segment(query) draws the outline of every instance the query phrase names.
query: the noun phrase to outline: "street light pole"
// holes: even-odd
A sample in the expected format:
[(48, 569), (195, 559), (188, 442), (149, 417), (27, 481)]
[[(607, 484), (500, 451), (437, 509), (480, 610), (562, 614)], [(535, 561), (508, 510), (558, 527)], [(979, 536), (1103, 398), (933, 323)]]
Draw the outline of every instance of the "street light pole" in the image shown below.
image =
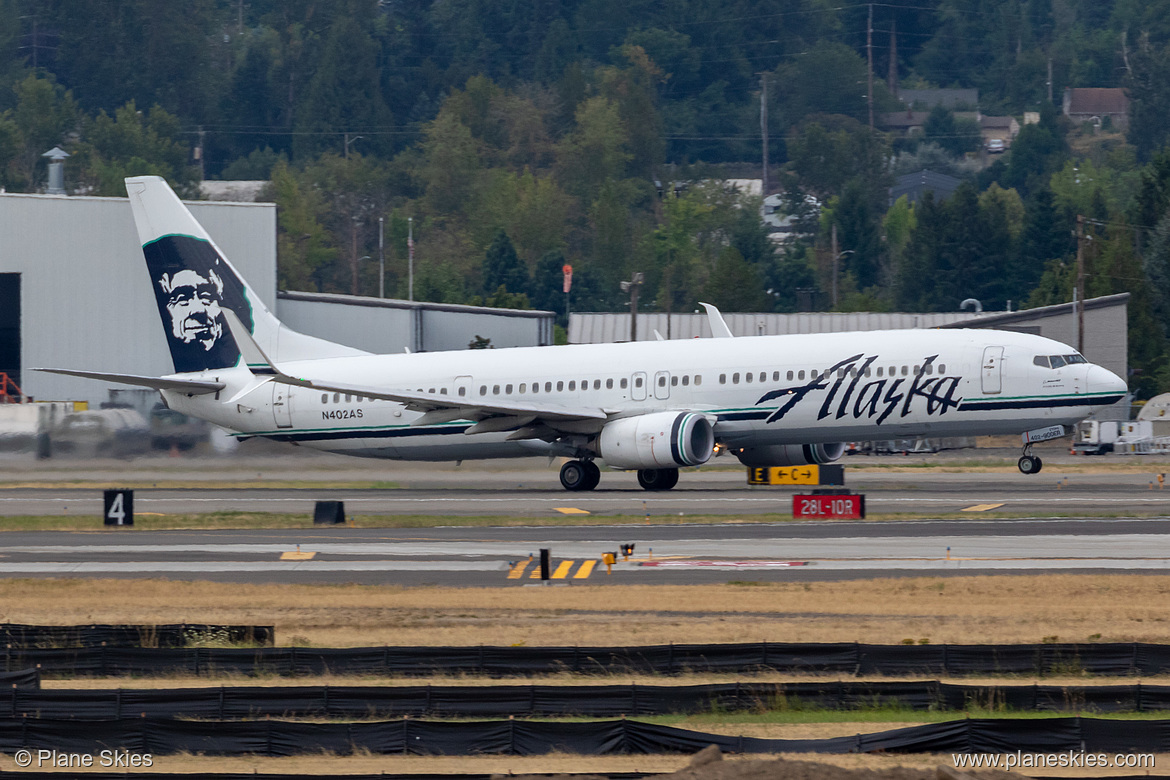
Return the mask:
[(384, 252), (384, 218), (380, 216), (379, 220), (379, 298), (384, 298), (385, 257)]
[(413, 218), (408, 216), (408, 300), (413, 302), (413, 275), (414, 253), (413, 230)]

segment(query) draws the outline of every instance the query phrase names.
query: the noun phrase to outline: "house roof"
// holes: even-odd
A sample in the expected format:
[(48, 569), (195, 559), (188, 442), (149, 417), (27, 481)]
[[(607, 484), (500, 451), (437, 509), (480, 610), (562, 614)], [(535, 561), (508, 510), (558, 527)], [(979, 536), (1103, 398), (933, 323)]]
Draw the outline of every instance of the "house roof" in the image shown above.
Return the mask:
[(1008, 116), (981, 116), (979, 121), (982, 128), (987, 129), (997, 128), (1010, 129), (1015, 121), (1014, 117)]
[(1068, 107), (1066, 113), (1070, 115), (1107, 115), (1126, 114), (1128, 110), (1129, 100), (1123, 88), (1069, 88), (1068, 93)]

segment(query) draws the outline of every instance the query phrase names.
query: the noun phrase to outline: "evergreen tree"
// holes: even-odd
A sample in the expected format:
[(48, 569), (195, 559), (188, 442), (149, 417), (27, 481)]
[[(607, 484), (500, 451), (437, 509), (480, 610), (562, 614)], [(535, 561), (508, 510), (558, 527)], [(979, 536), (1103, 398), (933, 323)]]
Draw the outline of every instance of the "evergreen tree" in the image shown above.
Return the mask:
[(709, 302), (726, 312), (752, 312), (764, 310), (768, 302), (760, 276), (756, 269), (746, 261), (736, 248), (729, 246), (719, 253), (710, 280), (703, 290), (703, 294)]
[(494, 295), (498, 293), (499, 288), (503, 287), (508, 293), (527, 294), (529, 287), (528, 271), (520, 260), (506, 232), (500, 229), (486, 252), (482, 266), (483, 290), (485, 294)]
[(1018, 300), (1025, 298), (1039, 282), (1048, 263), (1053, 260), (1062, 260), (1075, 251), (1070, 225), (1059, 217), (1051, 190), (1041, 187), (1025, 204), (1024, 228), (1021, 235), (1019, 252), (1009, 274), (1009, 295)]
[[(336, 16), (321, 58), (309, 84), (305, 101), (299, 110), (298, 135), (294, 148), (299, 156), (317, 153), (324, 149), (330, 149), (344, 156), (356, 150), (366, 154), (385, 152), (390, 146), (385, 132), (393, 121), (382, 96), (378, 63), (378, 46), (361, 22), (372, 19), (373, 8), (360, 14)], [(357, 136), (361, 136), (361, 147), (345, 148), (346, 133), (351, 144), (358, 143)], [(366, 9), (371, 3), (357, 2), (356, 7)]]
[(842, 258), (841, 270), (852, 274), (859, 290), (865, 290), (878, 284), (882, 276), (882, 250), (877, 215), (871, 210), (862, 185), (858, 180), (854, 179), (847, 184), (833, 211), (833, 217), (839, 229), (838, 241), (842, 251), (851, 253)]

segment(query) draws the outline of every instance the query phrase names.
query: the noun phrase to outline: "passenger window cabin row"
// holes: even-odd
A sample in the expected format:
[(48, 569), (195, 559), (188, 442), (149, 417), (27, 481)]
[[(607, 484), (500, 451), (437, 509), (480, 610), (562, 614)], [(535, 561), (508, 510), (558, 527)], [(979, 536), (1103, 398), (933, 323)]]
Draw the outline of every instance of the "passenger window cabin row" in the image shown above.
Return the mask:
[[(627, 377), (618, 378), (544, 381), (482, 385), (477, 389), (480, 396), (567, 392), (607, 389), (628, 389), (630, 381)], [(932, 375), (936, 372), (941, 375), (946, 373), (946, 364), (920, 366), (868, 366), (862, 373), (866, 377), (883, 377)], [(829, 371), (816, 369), (783, 371), (771, 371), (771, 381), (797, 381), (823, 379)], [(769, 379), (769, 371), (746, 371), (730, 373), (730, 384), (766, 383)], [(1078, 355), (1066, 356), (1041, 356), (1034, 358), (1034, 364), (1056, 368), (1068, 363), (1084, 362), (1084, 358)], [(670, 387), (702, 386), (702, 375), (670, 374), (669, 379)], [(345, 403), (377, 400), (352, 394), (326, 393), (321, 396), (321, 404), (340, 403), (343, 396)], [(835, 375), (855, 377), (860, 373), (857, 367), (836, 369)], [(447, 387), (431, 387), (425, 391), (431, 394), (448, 395)], [(656, 376), (658, 387), (666, 387), (667, 372), (659, 372)], [(636, 375), (633, 380), (634, 389), (642, 389), (644, 382), (642, 375)], [(468, 391), (464, 385), (455, 389), (458, 396), (465, 397)], [(719, 374), (719, 384), (728, 384), (728, 373)], [(423, 388), (418, 388), (418, 392), (424, 392)]]
[[(847, 368), (839, 368), (834, 373), (836, 377), (856, 377), (860, 374), (866, 377), (883, 377), (932, 375), (936, 372), (941, 375), (946, 373), (946, 364), (929, 365), (912, 365), (867, 367), (862, 371), (855, 366)], [(788, 370), (784, 375), (784, 381), (798, 381), (822, 379), (828, 374), (828, 370), (812, 369), (808, 370)], [(730, 384), (737, 384), (741, 382), (749, 384), (757, 381), (763, 383), (768, 381), (768, 371), (748, 372), (735, 372), (730, 375)], [(771, 374), (771, 381), (777, 382), (781, 381), (782, 372), (774, 370)], [(728, 374), (720, 374), (719, 384), (728, 384)]]

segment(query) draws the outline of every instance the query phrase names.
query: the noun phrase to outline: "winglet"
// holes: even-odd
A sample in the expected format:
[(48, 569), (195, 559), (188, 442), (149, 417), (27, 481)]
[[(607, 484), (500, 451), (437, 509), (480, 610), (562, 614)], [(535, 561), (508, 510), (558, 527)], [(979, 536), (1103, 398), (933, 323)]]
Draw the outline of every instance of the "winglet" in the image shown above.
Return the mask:
[(712, 304), (700, 302), (707, 312), (709, 324), (713, 338), (733, 338), (733, 335), (723, 318), (718, 308)]

